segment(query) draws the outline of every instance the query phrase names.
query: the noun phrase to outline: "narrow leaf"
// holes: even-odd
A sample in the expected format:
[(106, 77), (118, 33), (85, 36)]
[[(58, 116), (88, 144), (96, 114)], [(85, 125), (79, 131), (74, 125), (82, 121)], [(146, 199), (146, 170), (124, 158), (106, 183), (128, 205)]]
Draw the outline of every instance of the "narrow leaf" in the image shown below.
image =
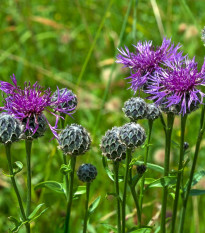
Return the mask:
[(112, 173), (108, 167), (107, 159), (103, 156), (102, 159), (103, 166), (109, 178), (113, 181), (114, 181), (114, 176), (113, 171)]
[(19, 161), (17, 161), (13, 164), (15, 164), (15, 166), (13, 170), (14, 174), (15, 175), (20, 172), (23, 168), (23, 164)]
[(161, 187), (172, 186), (176, 184), (177, 179), (176, 176), (168, 176), (170, 177), (165, 177), (158, 179), (151, 183), (147, 186), (146, 191), (148, 188)]
[(28, 217), (29, 220), (33, 219), (33, 218), (37, 213), (39, 210), (44, 204), (44, 203), (40, 204), (39, 204)]
[[(201, 170), (201, 171), (195, 173), (192, 181), (191, 187), (198, 183), (205, 175), (205, 170)], [(187, 182), (184, 189), (186, 191), (188, 186), (188, 182)]]
[(7, 177), (13, 177), (13, 175), (10, 175), (6, 173), (2, 170), (3, 175)]
[(108, 230), (112, 230), (113, 232), (118, 233), (118, 230), (113, 226), (109, 224), (105, 223), (101, 223), (101, 224), (104, 228)]
[(65, 193), (64, 188), (63, 190), (63, 186), (62, 184), (55, 181), (44, 181), (46, 182), (42, 182), (36, 185), (34, 189), (37, 190), (35, 189), (43, 188), (47, 188), (58, 193)]
[(191, 189), (189, 193), (190, 196), (196, 196), (205, 194), (205, 190), (193, 189)]
[[(146, 167), (147, 165), (147, 168), (154, 170), (163, 174), (164, 172), (164, 168), (158, 165), (150, 163), (147, 163)], [(137, 161), (133, 164), (136, 165), (140, 165), (145, 163), (142, 161)]]
[(86, 186), (78, 186), (78, 187), (75, 193), (74, 192), (74, 197), (81, 195), (85, 193), (86, 193)]
[(99, 204), (101, 199), (101, 196), (98, 197), (93, 201), (89, 207), (88, 212), (89, 212), (89, 216), (93, 213)]
[(134, 233), (151, 233), (151, 228), (141, 228), (136, 230), (130, 231), (128, 232), (131, 233), (131, 232)]
[(46, 208), (42, 210), (39, 214), (35, 216), (31, 219), (30, 219), (29, 223), (35, 220), (43, 214), (48, 208)]
[(23, 227), (24, 222), (20, 221), (14, 217), (12, 216), (11, 215), (8, 219), (12, 222), (13, 222), (15, 226), (9, 231), (12, 232), (18, 232), (21, 227), (22, 225)]

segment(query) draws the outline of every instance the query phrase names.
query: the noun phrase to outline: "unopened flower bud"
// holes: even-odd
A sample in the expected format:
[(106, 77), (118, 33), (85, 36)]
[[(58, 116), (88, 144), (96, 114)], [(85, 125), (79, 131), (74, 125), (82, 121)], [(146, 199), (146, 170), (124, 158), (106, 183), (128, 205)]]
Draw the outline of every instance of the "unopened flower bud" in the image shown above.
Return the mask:
[(23, 127), (24, 125), (24, 132), (22, 138), (24, 139), (31, 140), (36, 139), (44, 135), (45, 132), (47, 128), (47, 122), (44, 116), (45, 115), (41, 115), (34, 117), (26, 118), (22, 121)]
[(147, 104), (147, 113), (146, 118), (149, 120), (154, 120), (156, 119), (160, 116), (161, 112), (160, 114), (160, 109), (154, 104)]
[(139, 97), (135, 97), (137, 98), (131, 98), (127, 101), (125, 102), (124, 107), (122, 109), (126, 116), (132, 120), (133, 121), (138, 121), (136, 120), (145, 118), (147, 111), (147, 105), (145, 101), (141, 98)]
[(119, 138), (119, 128), (117, 127), (113, 127), (112, 129), (107, 131), (105, 135), (105, 136), (102, 137), (101, 144), (100, 146), (102, 151), (102, 154), (108, 158), (109, 159), (116, 161), (120, 161), (126, 158), (126, 145), (121, 142)]
[(145, 142), (146, 136), (145, 131), (139, 124), (133, 123), (128, 123), (121, 127), (119, 133), (120, 141), (125, 144), (126, 144), (128, 148), (134, 148), (140, 146)]
[(140, 164), (142, 165), (137, 165), (137, 171), (140, 175), (144, 174), (147, 168), (144, 164)]
[(189, 143), (188, 142), (184, 142), (184, 150), (187, 150), (189, 147)]
[(5, 113), (1, 113), (0, 116), (0, 142), (5, 144), (10, 143), (12, 143), (16, 141), (20, 140), (20, 137), (22, 133), (23, 127), (20, 121), (15, 118), (14, 117), (10, 115)]
[(96, 167), (91, 164), (82, 164), (79, 168), (77, 172), (77, 175), (80, 181), (81, 180), (83, 182), (89, 183), (93, 181), (96, 177), (97, 175), (97, 171)]
[[(58, 94), (60, 98), (61, 97), (65, 95), (69, 96), (69, 99), (66, 101), (60, 104), (61, 105), (56, 107), (59, 107), (64, 108), (75, 109), (78, 103), (77, 97), (72, 91), (67, 89), (68, 88), (63, 88), (59, 90), (57, 90), (55, 91), (52, 96), (52, 101), (56, 101), (58, 97)], [(71, 97), (73, 98), (70, 98)]]
[(63, 130), (61, 132), (59, 135), (59, 148), (65, 153), (63, 154), (77, 155), (75, 156), (83, 154), (88, 150), (89, 150), (91, 142), (90, 136), (86, 129), (80, 125), (74, 124), (69, 125)]

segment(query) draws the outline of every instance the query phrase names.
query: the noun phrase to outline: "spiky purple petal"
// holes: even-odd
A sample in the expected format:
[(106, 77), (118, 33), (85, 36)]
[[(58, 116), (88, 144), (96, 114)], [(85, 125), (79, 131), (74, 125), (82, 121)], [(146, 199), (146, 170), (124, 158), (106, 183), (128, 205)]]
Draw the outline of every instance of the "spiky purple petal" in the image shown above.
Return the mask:
[(175, 48), (174, 44), (171, 44), (171, 39), (164, 38), (161, 47), (155, 47), (152, 45), (152, 41), (138, 42), (137, 45), (133, 45), (135, 49), (134, 53), (130, 52), (127, 47), (118, 49), (120, 53), (117, 56), (117, 63), (121, 63), (124, 64), (124, 67), (128, 67), (132, 75), (127, 78), (132, 80), (130, 82), (131, 84), (131, 89), (135, 92), (140, 89), (145, 85), (149, 84), (150, 78), (153, 74), (159, 72), (162, 67), (162, 63), (166, 61), (176, 61), (184, 59), (182, 52), (178, 52), (179, 48), (182, 47), (178, 44)]
[(152, 83), (145, 92), (151, 95), (149, 98), (153, 100), (158, 105), (165, 105), (167, 109), (172, 106), (177, 106), (179, 109), (179, 114), (185, 114), (191, 111), (191, 108), (195, 108), (197, 104), (201, 104), (203, 101), (204, 93), (197, 87), (201, 85), (204, 86), (205, 84), (205, 80), (204, 65), (203, 65), (200, 73), (197, 69), (197, 64), (194, 57), (192, 60), (187, 59), (187, 58), (183, 61), (167, 61), (163, 64), (167, 67), (164, 69), (160, 70), (160, 72), (156, 73), (151, 77)]

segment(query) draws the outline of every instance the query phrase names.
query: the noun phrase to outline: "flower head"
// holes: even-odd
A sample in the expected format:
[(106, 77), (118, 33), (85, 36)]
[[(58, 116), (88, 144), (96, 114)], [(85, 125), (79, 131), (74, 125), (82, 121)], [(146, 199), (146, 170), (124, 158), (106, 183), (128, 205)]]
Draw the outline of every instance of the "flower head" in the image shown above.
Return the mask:
[(204, 93), (200, 89), (196, 88), (201, 85), (205, 86), (205, 75), (204, 71), (205, 67), (205, 62), (200, 73), (197, 69), (197, 64), (194, 58), (191, 60), (185, 59), (184, 61), (176, 62), (178, 61), (170, 62), (166, 62), (165, 64), (167, 68), (162, 70), (158, 73), (152, 76), (152, 85), (148, 88), (147, 93), (151, 94), (150, 99), (154, 100), (157, 105), (163, 105), (163, 108), (168, 109), (172, 109), (179, 114), (185, 114), (190, 112), (196, 109), (198, 105), (203, 102)]
[[(58, 107), (63, 103), (68, 101), (74, 97), (70, 95), (70, 92), (66, 92), (68, 93), (61, 96), (58, 90), (58, 96), (54, 101), (52, 98), (52, 93), (50, 88), (44, 90), (37, 82), (33, 85), (29, 82), (25, 82), (23, 89), (17, 85), (17, 81), (14, 75), (11, 78), (13, 84), (7, 83), (9, 82), (0, 81), (0, 89), (7, 95), (4, 99), (4, 106), (0, 108), (1, 111), (5, 111), (9, 114), (13, 116), (23, 122), (26, 122), (25, 127), (25, 131), (30, 130), (34, 134), (38, 130), (39, 126), (38, 117), (43, 115), (45, 117), (46, 121), (49, 126), (55, 137), (57, 137), (57, 131), (56, 133), (58, 123), (60, 116), (55, 113), (57, 112), (64, 113), (70, 115), (75, 108), (63, 107)], [(44, 110), (48, 112), (55, 116), (56, 118), (55, 126), (51, 126), (44, 114)], [(30, 121), (35, 121), (35, 127), (30, 127)]]
[(182, 58), (182, 52), (178, 52), (178, 50), (181, 46), (178, 44), (175, 48), (173, 43), (171, 45), (171, 40), (164, 38), (161, 47), (155, 47), (152, 45), (152, 41), (142, 43), (138, 41), (137, 45), (133, 45), (136, 49), (135, 53), (130, 52), (128, 48), (123, 49), (119, 50), (120, 54), (117, 55), (117, 63), (122, 63), (126, 67), (130, 68), (131, 74), (132, 75), (127, 78), (132, 80), (130, 82), (131, 84), (131, 89), (135, 92), (142, 87), (146, 88), (150, 81), (150, 77), (156, 72), (161, 71), (161, 63), (168, 60), (168, 61), (181, 60)]

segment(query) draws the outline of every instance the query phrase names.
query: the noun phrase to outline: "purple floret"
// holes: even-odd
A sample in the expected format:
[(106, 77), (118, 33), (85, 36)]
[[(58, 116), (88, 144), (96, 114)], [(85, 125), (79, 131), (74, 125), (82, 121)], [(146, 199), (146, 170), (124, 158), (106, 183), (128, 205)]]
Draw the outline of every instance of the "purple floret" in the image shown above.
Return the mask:
[(151, 78), (152, 84), (146, 91), (148, 93), (152, 95), (149, 98), (153, 100), (158, 105), (163, 105), (167, 107), (165, 108), (175, 107), (179, 108), (179, 114), (184, 114), (188, 113), (198, 105), (203, 102), (204, 93), (197, 87), (201, 85), (204, 86), (205, 84), (205, 61), (202, 67), (201, 72), (198, 72), (197, 68), (197, 64), (194, 57), (191, 61), (187, 58), (183, 61), (167, 61), (164, 65), (168, 68), (160, 70), (160, 72), (154, 74)]
[(131, 82), (131, 89), (135, 92), (143, 87), (145, 90), (150, 83), (150, 77), (155, 73), (159, 72), (162, 66), (161, 63), (167, 61), (183, 60), (182, 52), (178, 52), (178, 50), (181, 46), (178, 44), (175, 48), (173, 43), (171, 45), (171, 39), (164, 38), (161, 47), (155, 47), (152, 45), (152, 41), (141, 43), (143, 42), (138, 42), (137, 45), (133, 45), (136, 50), (134, 53), (129, 51), (129, 49), (125, 46), (125, 50), (122, 48), (117, 50), (121, 53), (117, 55), (117, 63), (122, 63), (126, 67), (130, 68), (131, 76), (127, 77), (127, 79), (131, 79), (130, 84)]
[[(31, 130), (34, 135), (39, 126), (38, 121), (38, 116), (44, 116), (49, 126), (55, 137), (57, 137), (57, 131), (56, 133), (59, 118), (63, 118), (55, 112), (64, 113), (68, 115), (71, 115), (74, 108), (71, 109), (67, 107), (61, 108), (63, 107), (58, 107), (63, 103), (72, 99), (74, 96), (70, 96), (69, 92), (62, 94), (61, 96), (58, 88), (58, 96), (54, 101), (52, 98), (52, 93), (50, 88), (44, 90), (37, 82), (31, 86), (30, 82), (24, 84), (24, 89), (17, 85), (17, 81), (14, 74), (11, 78), (13, 84), (7, 83), (9, 82), (0, 81), (0, 89), (7, 95), (4, 99), (4, 106), (0, 108), (0, 110), (8, 113), (18, 119), (22, 121), (26, 122), (25, 130)], [(43, 113), (44, 110), (50, 113), (56, 117), (55, 126), (51, 126)], [(29, 120), (34, 118), (36, 125), (35, 129), (29, 127)]]

